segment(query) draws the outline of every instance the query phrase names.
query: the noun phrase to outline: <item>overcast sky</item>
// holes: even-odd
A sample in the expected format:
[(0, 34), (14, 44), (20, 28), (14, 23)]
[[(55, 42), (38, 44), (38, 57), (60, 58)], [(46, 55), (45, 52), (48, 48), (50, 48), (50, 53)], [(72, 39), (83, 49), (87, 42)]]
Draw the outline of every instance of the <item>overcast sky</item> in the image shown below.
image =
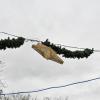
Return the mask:
[[(36, 39), (45, 41), (48, 38), (51, 42), (55, 43), (59, 43), (61, 44), (82, 47), (86, 47), (91, 48), (100, 49), (100, 44), (99, 46), (100, 40), (100, 0), (0, 0), (0, 31), (11, 33), (15, 35), (22, 36), (28, 38)], [(100, 54), (95, 52), (95, 53), (91, 55), (88, 59), (80, 59), (82, 60), (74, 59), (69, 59), (61, 58), (64, 60), (64, 64), (62, 65), (56, 63), (51, 61), (48, 61), (42, 57), (35, 51), (31, 48), (32, 44), (35, 44), (31, 42), (28, 42), (24, 44), (24, 45), (17, 49), (8, 49), (4, 51), (0, 51), (0, 59), (5, 63), (0, 65), (2, 68), (2, 66), (6, 67), (1, 77), (6, 81), (8, 86), (5, 90), (6, 92), (27, 91), (34, 90), (51, 86), (57, 86), (67, 84), (73, 82), (84, 80), (97, 77), (100, 75)], [(32, 94), (35, 96), (68, 96), (70, 100), (99, 100), (100, 98), (100, 80), (88, 83), (86, 83), (81, 85), (77, 85), (64, 88), (60, 89), (54, 89), (43, 92)], [(0, 38), (7, 38), (8, 36), (1, 34), (0, 33)]]

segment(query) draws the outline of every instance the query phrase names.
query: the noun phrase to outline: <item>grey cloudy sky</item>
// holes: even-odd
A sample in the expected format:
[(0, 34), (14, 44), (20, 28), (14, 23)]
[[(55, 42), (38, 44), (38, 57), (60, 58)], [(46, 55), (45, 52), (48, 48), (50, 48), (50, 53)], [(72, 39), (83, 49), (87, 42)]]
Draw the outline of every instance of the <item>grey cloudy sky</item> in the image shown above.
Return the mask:
[[(99, 46), (100, 40), (100, 1), (98, 0), (0, 0), (0, 31), (2, 31), (29, 38), (44, 40), (48, 38), (51, 42), (74, 46), (100, 49), (100, 44)], [(15, 91), (13, 92), (20, 91), (27, 91), (41, 88), (41, 87), (45, 88), (45, 87), (62, 85), (65, 84), (78, 81), (92, 78), (96, 77), (100, 75), (100, 66), (99, 58), (100, 60), (100, 55), (99, 53), (95, 53), (92, 55), (87, 59), (76, 60), (71, 59), (67, 59), (61, 58), (66, 62), (62, 65), (56, 63), (51, 61), (48, 61), (44, 59), (36, 52), (30, 46), (34, 43), (28, 42), (21, 47), (17, 49), (8, 49), (5, 51), (0, 51), (0, 60), (4, 61), (5, 63), (4, 65), (6, 68), (2, 75), (9, 86), (4, 91), (10, 92)], [(97, 81), (93, 82), (87, 83), (83, 85), (78, 85), (60, 89), (45, 91), (46, 92), (36, 93), (32, 95), (39, 96), (56, 96), (54, 95), (66, 96), (66, 94), (69, 98), (69, 100), (99, 100), (100, 96), (100, 89), (99, 91), (100, 85), (100, 81)], [(7, 36), (0, 34), (0, 38), (6, 38)]]

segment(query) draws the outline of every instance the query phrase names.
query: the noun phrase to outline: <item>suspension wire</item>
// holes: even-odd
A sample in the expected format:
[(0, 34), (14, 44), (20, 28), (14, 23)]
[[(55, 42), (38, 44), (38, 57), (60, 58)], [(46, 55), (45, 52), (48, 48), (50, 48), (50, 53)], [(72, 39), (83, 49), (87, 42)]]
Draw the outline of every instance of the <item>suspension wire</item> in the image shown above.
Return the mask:
[[(54, 44), (56, 45), (64, 47), (72, 48), (79, 49), (87, 49), (85, 48), (81, 48), (73, 46), (64, 45), (58, 44)], [(24, 38), (28, 41), (35, 42), (42, 42), (42, 41), (34, 39), (32, 39)], [(8, 33), (4, 32), (0, 32), (1, 33), (12, 36), (17, 37), (21, 37), (19, 36)], [(100, 50), (93, 50), (96, 52), (100, 52)]]
[[(38, 40), (32, 39), (25, 38), (25, 40), (33, 42), (43, 42)], [(21, 37), (19, 36), (8, 33), (4, 32), (0, 32), (1, 33), (12, 36), (17, 37)]]
[(81, 48), (73, 46), (67, 46), (69, 45), (65, 46), (67, 45), (56, 44), (56, 45), (65, 47), (78, 49), (84, 49), (86, 48)]
[(5, 93), (1, 93), (0, 95), (5, 95), (3, 96), (7, 95), (11, 95), (20, 94), (33, 93), (40, 92), (52, 89), (62, 88), (71, 86), (80, 84), (87, 83), (93, 81), (100, 80), (100, 77), (96, 77), (98, 78), (95, 78), (87, 80), (76, 82), (74, 82), (72, 83), (59, 86), (52, 87), (44, 88), (36, 90), (23, 92), (19, 92)]
[[(71, 46), (66, 45), (56, 44), (56, 45), (65, 47), (78, 49), (85, 49), (87, 48), (82, 48)], [(96, 52), (100, 52), (100, 50), (93, 50)]]
[(12, 36), (16, 37), (20, 37), (9, 33), (4, 32), (0, 32), (1, 33)]

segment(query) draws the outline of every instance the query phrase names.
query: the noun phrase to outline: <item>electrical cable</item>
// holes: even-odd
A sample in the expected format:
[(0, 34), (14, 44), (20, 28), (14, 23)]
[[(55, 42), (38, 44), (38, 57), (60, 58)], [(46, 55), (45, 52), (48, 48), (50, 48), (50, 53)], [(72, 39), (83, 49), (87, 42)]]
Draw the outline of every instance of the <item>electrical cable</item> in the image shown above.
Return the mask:
[[(74, 46), (71, 46), (59, 44), (54, 44), (57, 45), (70, 48), (81, 49), (85, 49), (87, 48), (82, 48)], [(34, 39), (32, 39), (24, 38), (28, 41), (35, 42), (42, 42), (42, 41)], [(8, 33), (4, 32), (0, 32), (1, 33), (12, 36), (17, 37), (21, 37), (19, 36)], [(100, 52), (100, 50), (95, 50), (97, 49), (93, 50), (96, 52)]]
[(5, 95), (3, 96), (7, 95), (11, 95), (20, 94), (33, 93), (40, 92), (52, 89), (62, 88), (71, 86), (79, 84), (87, 83), (93, 81), (100, 80), (100, 77), (96, 77), (98, 78), (94, 78), (87, 80), (76, 82), (74, 82), (72, 83), (59, 86), (52, 87), (44, 88), (36, 90), (23, 92), (19, 92), (5, 93), (1, 93), (0, 95)]

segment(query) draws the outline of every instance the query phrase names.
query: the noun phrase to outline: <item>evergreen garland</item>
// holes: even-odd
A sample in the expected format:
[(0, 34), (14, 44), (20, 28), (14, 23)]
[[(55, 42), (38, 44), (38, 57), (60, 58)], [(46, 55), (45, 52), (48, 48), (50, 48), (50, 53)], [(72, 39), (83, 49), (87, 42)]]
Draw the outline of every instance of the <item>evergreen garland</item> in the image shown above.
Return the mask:
[(18, 37), (16, 40), (15, 38), (11, 39), (8, 37), (8, 39), (3, 39), (5, 40), (1, 39), (0, 42), (0, 49), (3, 50), (1, 49), (5, 50), (7, 48), (17, 48), (24, 44), (25, 38), (21, 37)]
[(92, 49), (89, 49), (87, 48), (82, 51), (79, 50), (73, 51), (63, 48), (60, 47), (62, 46), (57, 46), (52, 43), (49, 42), (48, 39), (45, 41), (41, 43), (49, 47), (51, 47), (55, 52), (56, 50), (56, 53), (60, 55), (61, 53), (63, 57), (68, 58), (79, 58), (77, 59), (84, 58), (88, 58), (94, 51), (93, 47)]
[[(82, 51), (83, 50), (79, 51), (81, 50), (72, 51), (61, 47), (62, 46), (57, 46), (54, 44), (49, 42), (48, 39), (46, 41), (42, 42), (41, 43), (47, 46), (52, 48), (57, 54), (61, 55), (66, 58), (79, 58), (77, 59), (84, 58), (88, 58), (94, 51), (93, 47), (92, 49), (89, 49), (87, 48)], [(5, 40), (1, 39), (0, 42), (0, 50), (3, 50), (1, 49), (5, 50), (7, 48), (17, 48), (24, 44), (25, 38), (21, 37), (18, 37), (16, 40), (15, 38), (11, 39), (8, 37), (8, 39), (3, 39)]]

